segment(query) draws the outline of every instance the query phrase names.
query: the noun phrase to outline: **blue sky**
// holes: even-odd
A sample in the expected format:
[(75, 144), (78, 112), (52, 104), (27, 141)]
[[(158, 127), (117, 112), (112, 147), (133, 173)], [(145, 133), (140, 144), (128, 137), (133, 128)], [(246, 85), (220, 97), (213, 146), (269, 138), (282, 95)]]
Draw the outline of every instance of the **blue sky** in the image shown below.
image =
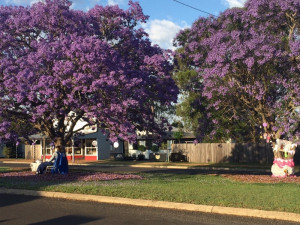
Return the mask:
[[(158, 44), (163, 48), (172, 48), (172, 40), (179, 30), (191, 26), (194, 21), (201, 16), (206, 17), (209, 15), (181, 4), (173, 0), (137, 0), (140, 4), (145, 14), (150, 16), (148, 23), (143, 25), (144, 29), (148, 32), (150, 38), (153, 43)], [(231, 7), (242, 7), (245, 0), (177, 0), (180, 2), (198, 9), (218, 16), (219, 13)], [(128, 8), (128, 0), (71, 0), (73, 3), (72, 8), (86, 11), (92, 8), (97, 4), (106, 5), (117, 5), (124, 9)], [(0, 0), (0, 5), (20, 5), (27, 6), (42, 0)]]

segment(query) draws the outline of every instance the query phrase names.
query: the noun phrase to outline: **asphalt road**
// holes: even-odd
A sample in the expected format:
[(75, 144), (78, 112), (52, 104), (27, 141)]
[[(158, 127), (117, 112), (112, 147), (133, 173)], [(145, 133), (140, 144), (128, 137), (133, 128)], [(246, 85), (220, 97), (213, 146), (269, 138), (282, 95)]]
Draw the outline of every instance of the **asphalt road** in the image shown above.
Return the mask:
[[(187, 174), (191, 175), (196, 174), (252, 174), (267, 175), (271, 175), (271, 172), (259, 171), (251, 170), (225, 170), (221, 169), (214, 170), (207, 168), (196, 168), (188, 169), (182, 168), (184, 169), (176, 168), (161, 168), (141, 167), (119, 166), (112, 165), (112, 166), (107, 165), (95, 164), (89, 165), (69, 165), (70, 170), (74, 169), (79, 170), (90, 170), (102, 172), (121, 172), (136, 173), (140, 172), (147, 173), (156, 173), (179, 174)], [(25, 168), (29, 168), (29, 163), (4, 163), (0, 160), (0, 167)], [(300, 175), (298, 172), (297, 176)]]
[[(212, 169), (203, 167), (203, 168), (182, 169), (174, 168), (150, 168), (141, 167), (119, 166), (112, 166), (97, 164), (92, 164), (90, 165), (69, 165), (70, 170), (74, 169), (79, 170), (90, 170), (102, 172), (119, 172), (136, 173), (140, 172), (147, 173), (155, 173), (178, 174), (186, 174), (190, 175), (203, 174), (245, 174), (250, 175), (248, 174), (259, 175), (270, 175), (271, 177), (271, 172), (269, 172), (262, 170), (257, 171), (249, 169), (245, 170), (246, 169), (239, 169), (241, 170), (235, 169), (225, 170), (221, 168), (217, 169)], [(29, 168), (29, 163), (4, 163), (0, 160), (0, 167), (8, 167)], [(295, 173), (296, 176), (300, 176), (300, 171)]]
[(183, 168), (184, 169), (176, 168), (149, 168), (139, 167), (117, 166), (103, 166), (99, 165), (81, 166), (77, 166), (73, 165), (75, 166), (70, 166), (70, 169), (74, 168), (75, 169), (93, 169), (94, 171), (109, 172), (131, 172), (135, 173), (139, 172), (148, 173), (156, 173), (177, 174), (187, 174), (191, 175), (196, 174), (212, 174), (210, 173), (217, 174), (249, 174), (269, 174), (271, 173), (258, 171), (232, 170), (227, 170), (219, 169), (215, 170), (207, 168), (202, 168), (198, 169), (198, 168), (187, 169)]
[(0, 224), (7, 225), (57, 225), (62, 224), (66, 225), (93, 224), (124, 225), (183, 225), (190, 225), (194, 224), (209, 225), (283, 225), (296, 225), (297, 223), (282, 221), (258, 219), (254, 218), (230, 216), (226, 216), (215, 214), (197, 213), (181, 211), (129, 206), (88, 202), (74, 201), (28, 196), (0, 194)]
[[(255, 171), (247, 170), (249, 171), (241, 170), (221, 170), (223, 169), (214, 170), (207, 168), (201, 168), (199, 169), (195, 168), (191, 169), (165, 168), (138, 167), (122, 166), (111, 166), (98, 164), (94, 165), (90, 165), (69, 165), (69, 170), (75, 169), (78, 170), (90, 170), (102, 172), (121, 172), (136, 173), (140, 172), (147, 173), (156, 173), (179, 174), (187, 174), (191, 175), (196, 174), (247, 174), (272, 175), (271, 174), (270, 172)], [(29, 168), (29, 164), (27, 163), (4, 163), (0, 161), (0, 167), (23, 168)]]

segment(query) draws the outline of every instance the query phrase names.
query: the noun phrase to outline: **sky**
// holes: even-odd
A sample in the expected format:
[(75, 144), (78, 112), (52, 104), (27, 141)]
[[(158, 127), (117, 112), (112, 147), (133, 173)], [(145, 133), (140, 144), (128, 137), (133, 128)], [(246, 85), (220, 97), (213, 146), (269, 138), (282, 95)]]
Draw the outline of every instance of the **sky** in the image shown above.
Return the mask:
[[(143, 27), (149, 35), (149, 37), (153, 44), (157, 44), (161, 47), (167, 49), (175, 49), (172, 45), (172, 40), (180, 30), (189, 27), (200, 17), (207, 17), (209, 13), (218, 16), (220, 12), (222, 12), (229, 8), (236, 7), (242, 7), (246, 0), (173, 0), (133, 0), (139, 2), (143, 10), (144, 14), (149, 16), (149, 20), (146, 24), (142, 24)], [(73, 9), (87, 11), (92, 8), (97, 4), (102, 5), (119, 5), (120, 8), (127, 9), (129, 0), (71, 0)], [(0, 0), (0, 5), (18, 5), (29, 6), (40, 0)], [(187, 5), (192, 7), (185, 6)]]

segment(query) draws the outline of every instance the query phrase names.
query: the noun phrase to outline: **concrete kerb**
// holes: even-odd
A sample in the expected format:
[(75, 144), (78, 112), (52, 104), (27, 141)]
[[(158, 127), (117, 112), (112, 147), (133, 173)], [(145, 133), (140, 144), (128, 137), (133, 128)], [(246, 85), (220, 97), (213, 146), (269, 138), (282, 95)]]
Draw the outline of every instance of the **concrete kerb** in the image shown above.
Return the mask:
[(43, 197), (58, 198), (63, 199), (83, 201), (91, 201), (100, 203), (119, 204), (136, 206), (147, 207), (161, 208), (175, 210), (180, 210), (197, 212), (212, 213), (227, 215), (241, 216), (261, 218), (266, 219), (272, 219), (288, 221), (296, 222), (300, 222), (300, 214), (293, 213), (272, 211), (268, 211), (252, 209), (248, 209), (216, 206), (200, 205), (184, 203), (180, 203), (160, 201), (147, 200), (137, 199), (133, 199), (114, 197), (88, 195), (68, 193), (54, 192), (38, 191), (28, 190), (12, 189), (0, 188), (0, 194), (12, 194), (32, 196)]

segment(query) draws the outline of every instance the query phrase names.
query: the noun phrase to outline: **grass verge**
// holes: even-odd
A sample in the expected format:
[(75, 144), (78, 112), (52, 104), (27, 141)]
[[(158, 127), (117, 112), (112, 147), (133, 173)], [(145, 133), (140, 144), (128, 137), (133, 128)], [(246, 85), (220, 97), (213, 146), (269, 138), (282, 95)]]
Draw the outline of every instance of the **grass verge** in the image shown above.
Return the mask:
[[(34, 181), (26, 178), (16, 177), (0, 177), (0, 187), (62, 192), (87, 194), (109, 196), (142, 199), (166, 201), (191, 203), (196, 204), (212, 205), (232, 207), (260, 209), (262, 210), (283, 211), (296, 213), (300, 213), (300, 200), (299, 195), (300, 187), (300, 183), (285, 183), (284, 179), (278, 183), (248, 183), (232, 180), (230, 178), (217, 175), (184, 175), (161, 173), (152, 174), (144, 173), (139, 175), (143, 176), (143, 180), (120, 180), (98, 181), (70, 181), (62, 179), (57, 180), (55, 179), (46, 181), (42, 179)], [(1, 173), (7, 173), (4, 168), (0, 168)], [(51, 176), (50, 174), (40, 176)]]

